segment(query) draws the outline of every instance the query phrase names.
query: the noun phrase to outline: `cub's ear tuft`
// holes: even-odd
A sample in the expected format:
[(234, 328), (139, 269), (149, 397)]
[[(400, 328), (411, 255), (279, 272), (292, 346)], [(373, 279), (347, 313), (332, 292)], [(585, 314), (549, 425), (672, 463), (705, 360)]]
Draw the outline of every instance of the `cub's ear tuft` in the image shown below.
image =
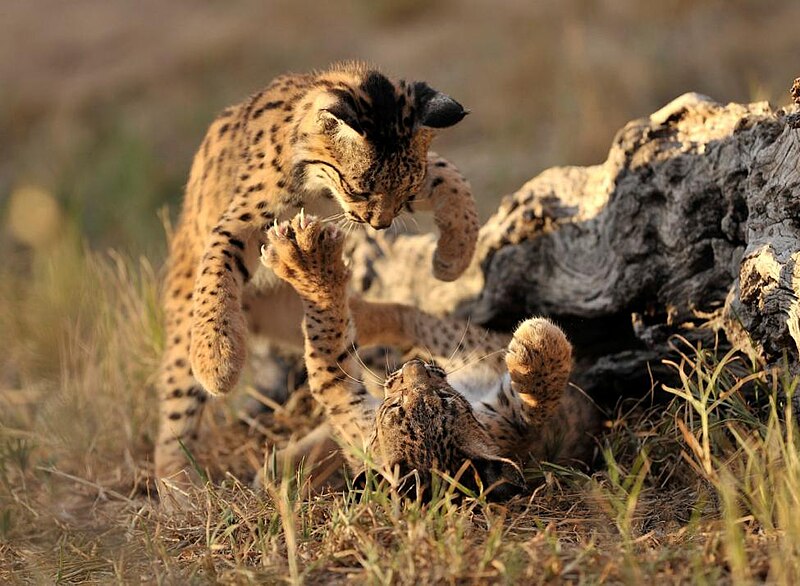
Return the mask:
[(415, 86), (416, 104), (419, 114), (419, 121), (421, 125), (433, 128), (444, 128), (452, 126), (461, 121), (469, 112), (457, 101), (443, 93), (436, 91), (423, 82), (417, 82)]

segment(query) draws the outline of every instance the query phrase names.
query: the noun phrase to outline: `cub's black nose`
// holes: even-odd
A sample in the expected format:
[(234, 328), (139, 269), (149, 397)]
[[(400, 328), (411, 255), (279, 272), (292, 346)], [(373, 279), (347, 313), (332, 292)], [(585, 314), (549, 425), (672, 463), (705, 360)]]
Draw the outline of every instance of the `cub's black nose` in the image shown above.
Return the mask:
[(423, 380), (427, 380), (430, 376), (427, 369), (422, 361), (418, 359), (408, 361), (404, 364), (401, 370), (403, 381), (407, 383), (412, 381)]

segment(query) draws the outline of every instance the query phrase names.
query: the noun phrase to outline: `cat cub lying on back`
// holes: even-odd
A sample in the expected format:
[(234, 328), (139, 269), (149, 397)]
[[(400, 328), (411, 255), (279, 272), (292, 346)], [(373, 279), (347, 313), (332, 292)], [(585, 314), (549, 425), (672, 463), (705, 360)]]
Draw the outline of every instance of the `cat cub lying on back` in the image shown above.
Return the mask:
[[(414, 475), (426, 487), (436, 472), (454, 475), (470, 462), (460, 481), (468, 487), (494, 487), (489, 495), (499, 500), (513, 496), (526, 486), (519, 466), (533, 459), (565, 460), (579, 455), (588, 443), (583, 422), (592, 418), (592, 407), (582, 394), (566, 387), (572, 364), (571, 347), (562, 330), (546, 319), (534, 318), (524, 321), (511, 337), (485, 332), (454, 319), (439, 319), (406, 305), (369, 302), (348, 296), (348, 271), (342, 259), (343, 235), (335, 226), (301, 214), (270, 229), (261, 260), (299, 293), (304, 309), (305, 358), (312, 395), (323, 405), (328, 422), (340, 442), (355, 448), (344, 452), (353, 474), (364, 469), (364, 462), (352, 454), (367, 453), (390, 477)], [(437, 365), (411, 359), (386, 379), (383, 401), (366, 392), (358, 348), (388, 341), (403, 347), (420, 347), (435, 357)]]

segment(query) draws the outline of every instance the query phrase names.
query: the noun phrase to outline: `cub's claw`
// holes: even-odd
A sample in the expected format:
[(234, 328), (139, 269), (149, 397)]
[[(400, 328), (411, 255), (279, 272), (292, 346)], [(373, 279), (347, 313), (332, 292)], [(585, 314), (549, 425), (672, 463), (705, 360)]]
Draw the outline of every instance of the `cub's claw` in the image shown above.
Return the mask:
[(293, 218), (272, 227), (267, 233), (268, 245), (262, 249), (262, 262), (295, 288), (301, 296), (307, 299), (314, 298), (346, 283), (348, 275), (342, 257), (344, 235), (336, 226), (324, 223), (314, 216), (307, 215), (302, 211)]

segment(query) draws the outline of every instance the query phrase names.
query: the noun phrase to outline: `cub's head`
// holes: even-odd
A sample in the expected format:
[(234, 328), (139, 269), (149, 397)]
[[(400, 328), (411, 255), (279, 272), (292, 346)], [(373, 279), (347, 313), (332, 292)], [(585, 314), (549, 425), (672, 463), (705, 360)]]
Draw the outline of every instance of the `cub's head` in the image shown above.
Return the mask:
[(372, 450), (386, 469), (399, 471), (401, 477), (411, 478), (413, 470), (423, 485), (423, 495), (429, 487), (434, 469), (454, 477), (469, 459), (471, 465), (459, 479), (460, 483), (472, 490), (477, 489), (478, 479), (485, 489), (493, 488), (487, 495), (493, 500), (505, 500), (520, 492), (525, 485), (521, 472), (515, 464), (500, 457), (486, 430), (476, 418), (468, 401), (447, 383), (445, 372), (439, 367), (413, 359), (390, 376), (385, 383), (385, 399), (376, 414), (376, 432), (372, 444)]
[(459, 103), (422, 82), (391, 81), (379, 72), (358, 66), (351, 66), (321, 74), (311, 95), (306, 114), (297, 133), (299, 142), (294, 168), (295, 179), (307, 189), (326, 189), (340, 204), (348, 219), (380, 229), (388, 228), (410, 197), (419, 191), (425, 178), (428, 148), (436, 130), (454, 125), (468, 113)]

